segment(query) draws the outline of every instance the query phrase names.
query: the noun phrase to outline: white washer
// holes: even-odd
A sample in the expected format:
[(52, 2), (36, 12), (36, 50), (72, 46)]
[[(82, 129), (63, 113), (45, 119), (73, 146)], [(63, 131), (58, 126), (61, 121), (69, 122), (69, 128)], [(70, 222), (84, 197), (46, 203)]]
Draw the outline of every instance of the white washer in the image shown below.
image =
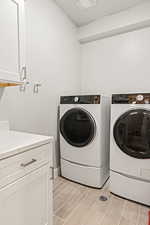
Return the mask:
[(143, 204), (150, 205), (150, 94), (124, 94), (120, 95), (113, 95), (112, 99), (111, 116), (111, 122), (110, 155), (110, 191), (113, 193), (123, 197)]
[(60, 112), (60, 141), (61, 163), (61, 172), (62, 176), (85, 185), (101, 188), (109, 176), (109, 98), (98, 95), (87, 95), (85, 96), (65, 96), (61, 97)]

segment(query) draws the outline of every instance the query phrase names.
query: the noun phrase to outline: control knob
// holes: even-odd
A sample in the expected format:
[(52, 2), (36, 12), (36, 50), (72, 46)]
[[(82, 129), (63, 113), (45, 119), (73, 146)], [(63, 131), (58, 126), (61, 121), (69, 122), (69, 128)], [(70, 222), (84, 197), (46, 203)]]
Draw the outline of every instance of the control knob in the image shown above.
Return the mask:
[(143, 95), (137, 95), (136, 100), (139, 101), (143, 101), (144, 97)]
[(74, 97), (74, 102), (78, 102), (79, 101), (79, 97)]

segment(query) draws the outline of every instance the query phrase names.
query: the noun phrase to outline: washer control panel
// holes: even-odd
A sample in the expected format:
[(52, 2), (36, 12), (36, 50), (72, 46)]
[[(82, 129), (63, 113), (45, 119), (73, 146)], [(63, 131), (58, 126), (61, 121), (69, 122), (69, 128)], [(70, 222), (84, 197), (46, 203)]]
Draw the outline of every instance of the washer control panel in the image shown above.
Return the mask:
[(100, 102), (101, 96), (99, 95), (81, 95), (77, 96), (61, 96), (60, 100), (60, 104), (100, 104)]
[(112, 104), (150, 104), (150, 93), (135, 93), (131, 94), (113, 94), (112, 97)]

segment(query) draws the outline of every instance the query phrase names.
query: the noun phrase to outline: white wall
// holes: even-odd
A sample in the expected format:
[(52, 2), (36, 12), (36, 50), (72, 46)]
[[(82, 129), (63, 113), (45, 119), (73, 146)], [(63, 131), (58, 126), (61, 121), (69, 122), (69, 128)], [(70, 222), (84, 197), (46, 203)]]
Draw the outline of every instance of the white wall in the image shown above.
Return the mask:
[[(80, 46), (76, 39), (76, 28), (69, 20), (60, 8), (58, 8), (52, 0), (26, 0), (27, 16), (27, 68), (29, 81), (31, 82), (25, 93), (21, 93), (18, 86), (5, 89), (2, 97), (1, 95), (1, 105), (0, 120), (9, 119), (10, 123), (12, 129), (48, 135), (53, 135), (57, 138), (57, 109), (59, 102), (59, 96), (65, 94), (72, 94), (77, 92), (80, 88), (79, 74), (80, 64)], [(40, 89), (38, 94), (33, 94), (33, 82), (38, 82), (42, 83), (42, 87)]]
[(149, 85), (150, 77), (150, 27), (145, 29), (136, 31), (100, 40), (82, 45), (82, 88), (83, 92), (99, 92), (108, 95), (115, 93), (140, 92), (150, 92), (150, 83)]

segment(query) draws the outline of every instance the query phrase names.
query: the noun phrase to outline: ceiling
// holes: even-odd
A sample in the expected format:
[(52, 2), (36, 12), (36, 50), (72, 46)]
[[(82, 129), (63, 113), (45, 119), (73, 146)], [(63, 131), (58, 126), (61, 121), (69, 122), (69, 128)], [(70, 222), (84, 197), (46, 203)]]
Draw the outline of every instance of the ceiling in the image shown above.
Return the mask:
[(76, 25), (79, 26), (85, 25), (95, 20), (104, 16), (114, 14), (127, 9), (145, 1), (146, 0), (97, 0), (97, 5), (86, 9), (78, 6), (77, 3), (78, 0), (55, 0), (56, 2), (65, 12)]

